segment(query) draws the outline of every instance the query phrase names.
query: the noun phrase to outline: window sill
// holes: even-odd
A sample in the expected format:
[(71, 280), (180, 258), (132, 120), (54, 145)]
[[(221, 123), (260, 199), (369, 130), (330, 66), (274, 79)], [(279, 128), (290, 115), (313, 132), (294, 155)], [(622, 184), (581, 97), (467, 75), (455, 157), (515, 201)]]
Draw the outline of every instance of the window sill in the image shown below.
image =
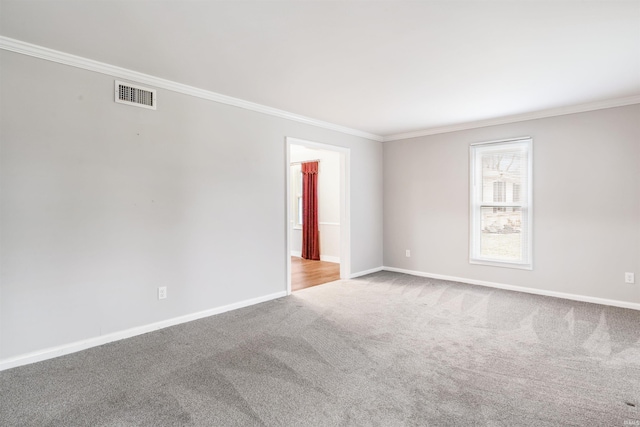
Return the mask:
[(468, 263), (475, 265), (481, 265), (497, 267), (516, 269), (527, 270), (533, 270), (533, 267), (531, 263), (526, 264), (520, 263), (504, 262), (492, 260), (476, 259), (470, 259)]

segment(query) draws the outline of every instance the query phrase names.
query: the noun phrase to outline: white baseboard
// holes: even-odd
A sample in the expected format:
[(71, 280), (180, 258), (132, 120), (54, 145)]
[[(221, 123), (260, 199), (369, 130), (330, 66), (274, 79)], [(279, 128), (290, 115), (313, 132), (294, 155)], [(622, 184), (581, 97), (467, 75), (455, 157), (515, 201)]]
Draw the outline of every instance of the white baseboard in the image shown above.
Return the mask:
[(381, 266), (382, 267), (378, 267), (371, 269), (350, 274), (349, 278), (351, 279), (378, 272), (383, 270), (385, 268)]
[[(38, 351), (0, 360), (0, 371), (65, 355), (120, 340), (195, 320), (286, 296), (286, 291), (271, 294), (170, 319), (117, 332), (112, 333)], [(631, 309), (640, 310), (640, 304), (636, 303), (545, 290), (504, 284), (424, 272), (385, 266), (350, 274), (351, 279), (378, 272), (383, 270), (436, 279), (444, 280), (540, 295)]]
[[(321, 255), (320, 258), (321, 261), (336, 263), (340, 263), (340, 257), (333, 256), (327, 255)], [(290, 255), (296, 257), (301, 257), (301, 252), (299, 251), (292, 251), (291, 250)]]
[(112, 342), (132, 337), (176, 325), (237, 309), (286, 296), (286, 291), (279, 292), (251, 299), (182, 316), (154, 323), (83, 340), (9, 358), (0, 360), (0, 371), (65, 355)]
[(621, 301), (561, 292), (559, 292), (504, 284), (479, 280), (436, 274), (385, 266), (381, 269), (388, 271), (402, 273), (417, 276), (459, 282), (469, 284), (508, 290), (533, 294), (553, 297), (617, 307), (640, 310), (640, 304), (631, 302)]

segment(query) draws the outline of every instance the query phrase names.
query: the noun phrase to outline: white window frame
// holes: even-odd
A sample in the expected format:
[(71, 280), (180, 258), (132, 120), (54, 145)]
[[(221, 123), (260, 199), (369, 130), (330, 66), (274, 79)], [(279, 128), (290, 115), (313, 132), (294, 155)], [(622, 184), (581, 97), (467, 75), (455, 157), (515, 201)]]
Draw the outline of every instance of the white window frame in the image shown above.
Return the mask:
[[(531, 137), (518, 138), (470, 144), (470, 254), (469, 263), (475, 264), (522, 269), (533, 270), (533, 212), (533, 141)], [(527, 163), (526, 182), (520, 184), (520, 202), (487, 202), (482, 200), (482, 154), (492, 151), (499, 151), (505, 148), (514, 148), (519, 147), (527, 152)], [(520, 208), (522, 213), (522, 230), (526, 230), (527, 238), (522, 248), (523, 261), (511, 261), (481, 256), (482, 207), (505, 207)]]
[(292, 195), (293, 229), (302, 229), (302, 208), (301, 204), (302, 198), (302, 178), (301, 165), (302, 164), (299, 163), (291, 165), (292, 189)]

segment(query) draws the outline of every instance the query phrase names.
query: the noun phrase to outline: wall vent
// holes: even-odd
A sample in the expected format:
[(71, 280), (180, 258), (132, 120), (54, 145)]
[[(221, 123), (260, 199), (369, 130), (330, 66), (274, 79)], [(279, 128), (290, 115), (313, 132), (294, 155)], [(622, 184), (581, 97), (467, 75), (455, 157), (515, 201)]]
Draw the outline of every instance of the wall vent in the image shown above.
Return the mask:
[(118, 81), (115, 81), (115, 102), (156, 110), (157, 99), (156, 90)]

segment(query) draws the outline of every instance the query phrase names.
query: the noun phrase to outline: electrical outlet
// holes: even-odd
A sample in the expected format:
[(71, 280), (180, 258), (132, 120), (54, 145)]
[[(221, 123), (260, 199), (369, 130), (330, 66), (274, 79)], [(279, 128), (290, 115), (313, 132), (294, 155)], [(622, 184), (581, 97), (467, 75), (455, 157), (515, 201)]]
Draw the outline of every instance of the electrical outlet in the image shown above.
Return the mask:
[(167, 297), (167, 287), (159, 287), (158, 290), (158, 299), (166, 299)]
[(635, 282), (634, 273), (630, 272), (626, 272), (625, 275), (625, 283), (634, 284)]
[(407, 249), (405, 253), (406, 257), (410, 257), (411, 255), (410, 250)]

